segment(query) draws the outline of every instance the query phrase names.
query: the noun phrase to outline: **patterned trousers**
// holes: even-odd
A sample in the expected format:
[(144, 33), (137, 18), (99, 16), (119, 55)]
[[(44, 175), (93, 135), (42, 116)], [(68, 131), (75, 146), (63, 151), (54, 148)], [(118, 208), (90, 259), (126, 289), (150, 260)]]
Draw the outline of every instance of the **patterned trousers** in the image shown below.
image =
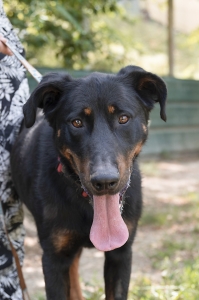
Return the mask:
[[(10, 154), (12, 146), (19, 132), (23, 117), (22, 108), (23, 105), (29, 97), (29, 91), (28, 82), (25, 76), (25, 70), (14, 56), (7, 57), (0, 53), (0, 200), (2, 204), (3, 211), (0, 210), (0, 300), (23, 300), (15, 263), (12, 254), (6, 232), (7, 231), (11, 241), (18, 254), (21, 265), (22, 266), (24, 254), (23, 243), (24, 239), (23, 216), (22, 206), (14, 190), (11, 177), (10, 162)], [(0, 33), (9, 39), (11, 37), (10, 41), (16, 45), (16, 49), (23, 55), (23, 50), (18, 40), (14, 35), (9, 23), (2, 13), (0, 4)], [(7, 226), (5, 230), (4, 224)]]
[[(23, 243), (24, 239), (23, 216), (22, 206), (13, 188), (10, 166), (10, 153), (14, 142), (19, 132), (23, 117), (22, 107), (29, 97), (29, 89), (24, 68), (14, 55), (10, 56), (6, 56), (0, 53), (0, 200), (2, 204), (3, 211), (0, 210), (0, 300), (22, 300), (22, 294), (17, 273), (15, 262), (13, 258), (6, 232), (6, 230), (12, 243), (18, 254), (21, 265), (22, 265), (24, 256)], [(4, 11), (2, 0), (0, 0), (0, 34), (3, 36), (13, 44), (18, 52), (24, 55), (24, 50), (13, 28)]]

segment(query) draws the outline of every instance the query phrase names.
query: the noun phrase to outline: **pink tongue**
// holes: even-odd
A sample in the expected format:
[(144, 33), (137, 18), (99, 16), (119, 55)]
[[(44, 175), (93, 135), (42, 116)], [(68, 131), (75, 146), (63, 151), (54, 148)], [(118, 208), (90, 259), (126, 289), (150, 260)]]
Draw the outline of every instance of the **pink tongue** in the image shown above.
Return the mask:
[(128, 240), (129, 234), (127, 227), (122, 218), (120, 213), (119, 204), (119, 194), (114, 195), (93, 196), (94, 206), (94, 217), (93, 222), (90, 233), (90, 239), (93, 244), (98, 250), (105, 251), (109, 251), (122, 246)]

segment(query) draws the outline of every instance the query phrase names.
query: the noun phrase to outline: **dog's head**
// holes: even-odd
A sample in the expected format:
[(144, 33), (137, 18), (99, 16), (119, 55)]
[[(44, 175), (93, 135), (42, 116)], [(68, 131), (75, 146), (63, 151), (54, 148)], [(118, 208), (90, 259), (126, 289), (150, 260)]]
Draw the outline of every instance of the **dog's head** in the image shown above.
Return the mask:
[[(95, 203), (103, 203), (104, 199), (109, 203), (120, 200), (129, 183), (130, 177), (132, 170), (134, 158), (138, 155), (147, 137), (148, 130), (147, 126), (150, 112), (157, 101), (160, 105), (160, 115), (163, 120), (166, 121), (165, 107), (167, 92), (165, 84), (159, 77), (138, 67), (133, 66), (129, 66), (123, 69), (116, 75), (94, 73), (85, 78), (79, 79), (72, 79), (69, 75), (52, 73), (45, 76), (30, 97), (24, 107), (25, 123), (27, 127), (31, 127), (35, 121), (37, 107), (42, 108), (46, 118), (51, 126), (54, 130), (55, 143), (63, 164), (69, 165), (79, 177), (82, 185), (88, 194), (94, 198), (94, 212), (103, 209)], [(112, 213), (115, 212), (114, 204), (111, 209)]]

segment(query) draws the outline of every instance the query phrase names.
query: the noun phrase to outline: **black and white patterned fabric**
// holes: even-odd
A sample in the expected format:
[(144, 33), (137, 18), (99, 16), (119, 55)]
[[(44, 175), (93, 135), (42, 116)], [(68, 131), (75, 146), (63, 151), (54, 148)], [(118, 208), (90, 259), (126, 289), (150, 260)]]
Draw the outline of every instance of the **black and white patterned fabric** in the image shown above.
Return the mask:
[[(22, 300), (22, 293), (20, 287), (15, 264), (5, 230), (4, 225), (5, 224), (11, 241), (18, 254), (21, 263), (22, 265), (24, 254), (23, 247), (24, 233), (24, 229), (22, 224), (23, 220), (23, 213), (21, 204), (14, 192), (10, 170), (10, 151), (19, 131), (23, 117), (22, 110), (23, 105), (29, 97), (29, 91), (27, 79), (25, 75), (25, 69), (14, 55), (10, 56), (6, 56), (0, 53), (0, 194), (3, 210), (3, 215), (0, 210), (0, 299), (5, 300), (9, 299), (16, 300)], [(3, 5), (2, 0), (0, 0), (0, 34), (15, 45), (17, 51), (23, 55), (24, 55), (24, 50), (3, 9)]]

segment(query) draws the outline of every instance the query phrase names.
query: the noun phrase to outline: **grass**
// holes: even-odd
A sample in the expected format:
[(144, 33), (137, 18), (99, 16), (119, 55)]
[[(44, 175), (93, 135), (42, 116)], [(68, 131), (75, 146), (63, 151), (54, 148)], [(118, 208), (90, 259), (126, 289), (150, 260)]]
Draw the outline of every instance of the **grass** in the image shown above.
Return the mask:
[[(179, 267), (179, 263), (177, 260), (173, 262), (167, 257), (163, 259), (162, 266), (161, 279), (159, 283), (155, 282), (150, 278), (144, 275), (137, 278), (135, 282), (131, 283), (129, 293), (128, 300), (156, 300), (154, 299), (163, 300), (199, 300), (199, 259), (188, 261), (183, 262), (183, 267)], [(84, 296), (86, 300), (97, 300), (104, 299), (104, 292), (102, 288), (98, 288), (95, 286), (89, 288), (89, 290), (84, 290)]]
[(197, 247), (197, 243), (184, 240), (186, 241), (178, 241), (171, 239), (165, 238), (167, 239), (163, 240), (160, 246), (156, 248), (154, 253), (150, 256), (152, 263), (153, 269), (161, 270), (164, 269), (164, 264), (167, 259), (171, 262), (176, 263), (174, 262), (178, 262), (178, 269), (184, 262), (184, 258), (188, 262), (192, 260), (193, 259), (193, 255), (192, 250)]
[(194, 261), (193, 265), (189, 264), (184, 266), (184, 268), (179, 272), (177, 264), (175, 265), (176, 269), (173, 269), (174, 266), (171, 267), (171, 263), (169, 259), (167, 262), (168, 266), (162, 272), (162, 276), (160, 284), (154, 284), (149, 278), (145, 277), (141, 277), (134, 283), (134, 287), (130, 291), (128, 300), (152, 300), (156, 299), (161, 300), (199, 300), (199, 260)]
[[(155, 203), (150, 207), (146, 207), (140, 225), (141, 227), (146, 228), (151, 227), (154, 233), (158, 231), (162, 231), (163, 235), (159, 243), (151, 251), (146, 253), (151, 260), (152, 269), (161, 272), (159, 277), (156, 281), (150, 276), (141, 275), (136, 281), (132, 283), (129, 294), (129, 300), (152, 300), (156, 299), (161, 300), (199, 300), (199, 244), (198, 237), (199, 227), (198, 223), (199, 215), (199, 194), (197, 191), (187, 192), (182, 192), (181, 197), (183, 201), (181, 205), (173, 205), (172, 200), (162, 204), (156, 209)], [(144, 171), (149, 170), (148, 176), (154, 176), (154, 166), (157, 174), (157, 166), (148, 163), (148, 166), (144, 165)]]
[[(164, 267), (161, 274), (161, 279), (159, 283), (154, 283), (149, 277), (145, 276), (141, 276), (131, 285), (129, 293), (128, 300), (187, 300), (199, 300), (199, 261), (198, 259), (191, 262), (184, 262), (184, 266), (180, 271), (179, 269), (178, 262), (173, 263), (168, 257), (164, 261)], [(96, 289), (96, 287), (93, 287), (94, 293), (90, 292), (84, 292), (84, 296), (86, 300), (97, 300), (104, 299), (104, 293), (102, 288)]]

